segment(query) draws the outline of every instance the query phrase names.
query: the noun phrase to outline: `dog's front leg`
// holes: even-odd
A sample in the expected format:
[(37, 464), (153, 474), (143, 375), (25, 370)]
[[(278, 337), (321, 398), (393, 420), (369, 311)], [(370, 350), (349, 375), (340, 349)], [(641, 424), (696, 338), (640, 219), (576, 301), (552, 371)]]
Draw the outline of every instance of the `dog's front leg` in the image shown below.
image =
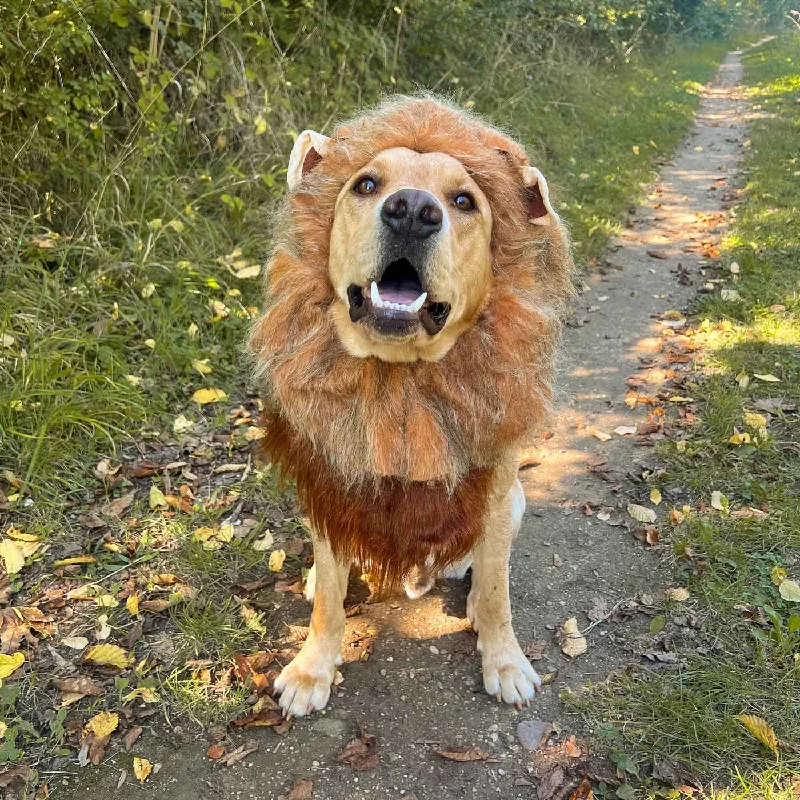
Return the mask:
[(518, 533), (525, 505), (524, 493), (518, 480), (514, 479), (511, 490), (495, 494), (488, 513), (485, 532), (474, 549), (473, 586), (468, 605), (470, 618), (478, 634), (478, 649), (482, 654), (484, 686), (487, 692), (498, 700), (517, 705), (528, 704), (541, 686), (540, 679), (519, 646), (512, 627), (509, 588), (509, 560), (512, 542)]
[(341, 647), (345, 624), (344, 602), (350, 567), (336, 559), (327, 540), (312, 530), (315, 560), (314, 569), (313, 608), (308, 636), (299, 653), (283, 670), (275, 682), (275, 690), (281, 693), (280, 705), (287, 716), (299, 717), (324, 708), (328, 702), (337, 664), (341, 664)]

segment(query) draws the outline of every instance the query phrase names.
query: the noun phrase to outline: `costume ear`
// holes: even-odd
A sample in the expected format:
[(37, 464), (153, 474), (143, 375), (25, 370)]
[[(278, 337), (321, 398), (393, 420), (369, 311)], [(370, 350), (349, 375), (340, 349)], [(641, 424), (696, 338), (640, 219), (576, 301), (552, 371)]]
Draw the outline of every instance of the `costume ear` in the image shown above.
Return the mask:
[(313, 168), (317, 162), (321, 160), (331, 139), (312, 130), (305, 130), (297, 137), (290, 156), (287, 172), (287, 182), (290, 190), (294, 190), (299, 184), (303, 176)]
[(549, 199), (549, 193), (547, 183), (543, 175), (537, 168), (530, 166), (520, 168), (528, 202), (528, 211), (529, 221), (533, 224), (544, 226), (550, 226), (553, 219), (558, 219), (557, 215), (551, 205)]

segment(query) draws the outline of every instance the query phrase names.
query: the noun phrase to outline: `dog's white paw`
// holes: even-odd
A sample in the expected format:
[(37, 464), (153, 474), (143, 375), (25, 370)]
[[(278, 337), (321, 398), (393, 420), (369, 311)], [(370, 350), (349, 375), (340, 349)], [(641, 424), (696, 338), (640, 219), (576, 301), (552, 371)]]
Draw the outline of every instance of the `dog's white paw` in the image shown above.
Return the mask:
[(276, 691), (281, 693), (279, 704), (286, 717), (301, 717), (323, 708), (327, 705), (335, 675), (335, 660), (318, 658), (313, 655), (305, 655), (302, 650), (296, 658), (285, 667), (275, 682), (274, 687)]
[(541, 689), (541, 679), (533, 668), (517, 643), (482, 648), (479, 639), (479, 647), (482, 651), (484, 685), (486, 692), (500, 701), (520, 707), (529, 704), (537, 691)]

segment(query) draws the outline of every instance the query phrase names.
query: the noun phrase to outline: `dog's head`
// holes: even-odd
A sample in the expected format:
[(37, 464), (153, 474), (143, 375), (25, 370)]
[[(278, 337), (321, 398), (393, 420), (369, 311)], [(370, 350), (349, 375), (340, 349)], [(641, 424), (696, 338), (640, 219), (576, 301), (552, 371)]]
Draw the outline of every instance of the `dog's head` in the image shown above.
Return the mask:
[[(340, 340), (351, 356), (376, 356), (385, 361), (439, 360), (474, 322), (486, 303), (494, 284), (496, 218), (524, 218), (524, 225), (540, 229), (561, 224), (549, 203), (547, 183), (538, 170), (528, 165), (520, 148), (494, 131), (471, 122), (467, 115), (428, 101), (416, 101), (423, 125), (433, 109), (448, 124), (443, 126), (452, 138), (439, 150), (440, 129), (427, 141), (420, 136), (392, 141), (391, 131), (382, 131), (387, 145), (354, 159), (353, 129), (338, 130), (331, 139), (309, 130), (299, 135), (289, 160), (288, 179), (290, 190), (312, 201), (315, 196), (330, 194), (330, 175), (339, 180), (330, 221), (319, 220), (319, 225), (330, 225), (327, 268), (335, 299), (331, 311)], [(461, 123), (462, 130), (452, 130), (453, 118)], [(476, 133), (483, 134), (485, 141), (474, 142)], [(476, 143), (483, 159), (475, 159)], [(498, 203), (512, 206), (497, 209)]]

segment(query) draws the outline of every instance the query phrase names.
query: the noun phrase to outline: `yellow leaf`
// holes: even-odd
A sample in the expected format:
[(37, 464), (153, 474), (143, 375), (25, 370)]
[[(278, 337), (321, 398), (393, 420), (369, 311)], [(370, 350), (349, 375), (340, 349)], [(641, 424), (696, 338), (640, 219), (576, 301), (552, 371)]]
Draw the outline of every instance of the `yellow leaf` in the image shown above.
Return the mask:
[(200, 406), (207, 404), (211, 404), (219, 402), (227, 398), (227, 394), (222, 390), (214, 388), (203, 388), (194, 392), (191, 399)]
[(0, 654), (0, 680), (7, 678), (15, 672), (25, 661), (24, 653), (18, 652), (12, 655)]
[(780, 586), (781, 583), (786, 580), (788, 576), (786, 571), (783, 567), (776, 565), (771, 569), (770, 576), (772, 581), (775, 586)]
[(4, 722), (0, 722), (0, 739), (4, 739), (7, 729), (7, 724)]
[(134, 774), (142, 785), (150, 775), (153, 769), (152, 763), (148, 760), (144, 758), (134, 757), (133, 762), (133, 768)]
[(123, 702), (127, 703), (138, 698), (142, 700), (145, 703), (151, 704), (160, 702), (161, 699), (157, 692), (151, 688), (145, 687), (140, 687), (123, 696)]
[(219, 527), (216, 533), (216, 538), (223, 542), (228, 542), (232, 541), (234, 534), (234, 528), (232, 524), (224, 524)]
[(166, 500), (162, 491), (156, 485), (151, 485), (149, 492), (149, 508), (154, 509), (161, 508), (166, 506)]
[(210, 527), (202, 527), (197, 529), (193, 533), (193, 539), (196, 541), (205, 542), (212, 538), (215, 534), (215, 529)]
[(257, 426), (251, 426), (245, 429), (245, 439), (249, 442), (260, 440), (262, 438), (266, 435), (266, 431), (262, 428)]
[(97, 563), (98, 560), (96, 556), (89, 554), (71, 557), (59, 560), (53, 563), (53, 568), (65, 566)]
[(146, 299), (152, 296), (156, 292), (156, 287), (154, 283), (147, 283), (141, 290), (141, 294), (142, 298)]
[(754, 374), (754, 377), (759, 380), (765, 382), (771, 382), (775, 383), (780, 382), (779, 378), (771, 374)]
[(199, 332), (199, 328), (194, 322), (189, 325), (187, 329), (187, 333), (191, 339), (196, 339)]
[(740, 446), (744, 444), (751, 444), (751, 437), (749, 433), (742, 433), (736, 432), (729, 438), (729, 443), (735, 446)]
[(796, 602), (800, 603), (800, 584), (793, 580), (787, 579), (782, 581), (779, 587), (779, 593), (783, 599), (792, 602)]
[(676, 451), (680, 452), (685, 452), (687, 443), (685, 440), (679, 440), (675, 442)]
[(666, 598), (675, 602), (683, 602), (689, 599), (691, 593), (684, 587), (676, 587), (672, 588), (668, 588), (663, 592)]
[(101, 666), (111, 666), (123, 669), (129, 666), (134, 660), (120, 647), (113, 644), (102, 644), (92, 647), (86, 654), (83, 660), (88, 661)]
[(273, 572), (280, 572), (283, 567), (285, 561), (286, 555), (285, 551), (281, 549), (271, 552), (269, 559), (269, 569)]
[(676, 395), (669, 398), (669, 402), (674, 403), (689, 403), (693, 402), (693, 398)]
[(638, 145), (634, 145), (633, 147), (632, 145), (632, 150), (635, 155), (639, 155), (640, 149)]
[(156, 345), (156, 341), (151, 338), (149, 338), (144, 341), (145, 345), (151, 349), (155, 349)]
[(263, 117), (259, 115), (255, 120), (255, 135), (262, 135), (268, 131), (268, 125), (266, 121)]
[(650, 493), (650, 502), (657, 506), (662, 502), (662, 496), (660, 492), (656, 487)]
[(604, 442), (608, 441), (612, 438), (610, 434), (604, 432), (594, 428), (589, 430), (590, 434), (599, 440)]
[(734, 716), (757, 740), (774, 753), (777, 758), (778, 755), (778, 740), (775, 731), (767, 721), (757, 715), (745, 714), (741, 714)]
[(640, 505), (630, 503), (627, 507), (628, 512), (631, 517), (638, 522), (650, 524), (655, 523), (657, 518), (656, 514), (653, 510)]
[(736, 376), (736, 380), (741, 390), (745, 390), (749, 386), (750, 380), (749, 376), (743, 368)]
[(235, 272), (235, 276), (240, 279), (250, 279), (258, 277), (261, 272), (261, 265), (257, 264), (253, 264), (243, 268)]
[(120, 604), (113, 595), (109, 594), (104, 594), (96, 597), (95, 601), (98, 607), (105, 608), (112, 608), (116, 607)]
[(119, 719), (118, 715), (112, 712), (104, 711), (98, 714), (88, 721), (84, 727), (84, 732), (93, 734), (98, 739), (108, 738), (118, 727)]
[(266, 530), (263, 537), (253, 542), (252, 548), (257, 551), (263, 552), (271, 549), (274, 542), (274, 538), (272, 533), (270, 530)]
[(126, 601), (126, 608), (131, 615), (137, 615), (139, 612), (139, 593), (134, 593), (129, 596)]
[(9, 575), (13, 575), (17, 573), (24, 567), (25, 559), (24, 555), (19, 545), (10, 539), (5, 539), (0, 544), (0, 556), (3, 560), (6, 571)]
[(41, 539), (37, 535), (24, 533), (13, 527), (11, 527), (6, 531), (6, 535), (13, 540), (25, 542), (37, 542)]
[(727, 512), (729, 505), (729, 499), (719, 491), (716, 490), (711, 493), (711, 507), (720, 511)]
[(198, 371), (200, 374), (205, 375), (212, 373), (212, 367), (208, 364), (209, 359), (207, 358), (205, 359), (193, 359), (191, 363), (194, 369)]

